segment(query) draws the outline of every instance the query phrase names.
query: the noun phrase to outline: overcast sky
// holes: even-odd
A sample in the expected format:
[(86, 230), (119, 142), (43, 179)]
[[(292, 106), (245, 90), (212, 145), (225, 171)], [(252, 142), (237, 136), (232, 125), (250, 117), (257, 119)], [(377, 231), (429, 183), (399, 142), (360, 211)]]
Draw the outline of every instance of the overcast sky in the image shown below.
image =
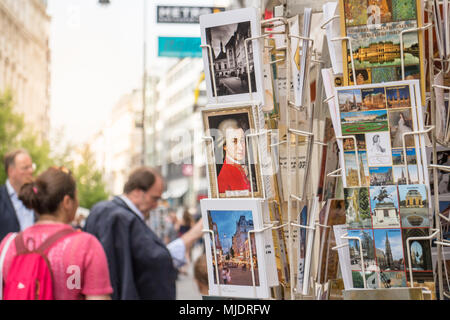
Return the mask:
[[(53, 134), (58, 129), (63, 127), (67, 141), (81, 143), (87, 140), (98, 130), (110, 111), (122, 95), (130, 92), (135, 88), (140, 88), (142, 80), (143, 50), (143, 0), (112, 0), (109, 6), (100, 6), (97, 0), (49, 0), (48, 12), (52, 18), (50, 35), (51, 63), (51, 110), (50, 115)], [(173, 5), (210, 5), (215, 2), (211, 0), (187, 0), (183, 1), (163, 0), (157, 1), (148, 0), (148, 73), (155, 72), (155, 65), (163, 69), (169, 64), (173, 63), (173, 59), (156, 60), (157, 51), (156, 42), (157, 36), (200, 36), (200, 29), (198, 25), (156, 25), (156, 4)]]

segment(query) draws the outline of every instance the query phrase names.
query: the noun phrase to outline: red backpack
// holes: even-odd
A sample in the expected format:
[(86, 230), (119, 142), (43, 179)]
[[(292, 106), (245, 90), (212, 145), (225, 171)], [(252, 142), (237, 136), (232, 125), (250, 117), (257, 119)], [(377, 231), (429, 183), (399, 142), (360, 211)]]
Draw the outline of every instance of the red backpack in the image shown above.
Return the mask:
[(48, 251), (52, 245), (66, 236), (76, 232), (74, 229), (64, 229), (50, 236), (36, 249), (31, 251), (25, 246), (22, 233), (19, 233), (15, 239), (15, 244), (17, 253), (12, 262), (5, 282), (3, 298), (5, 300), (54, 300), (53, 287), (53, 275), (49, 261), (47, 257)]

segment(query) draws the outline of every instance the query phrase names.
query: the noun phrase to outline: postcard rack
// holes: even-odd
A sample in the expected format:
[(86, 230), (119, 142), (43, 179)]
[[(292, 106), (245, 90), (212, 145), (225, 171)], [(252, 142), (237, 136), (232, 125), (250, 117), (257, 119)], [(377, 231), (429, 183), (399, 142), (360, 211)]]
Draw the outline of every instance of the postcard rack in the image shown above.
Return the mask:
[[(287, 245), (289, 258), (293, 256), (293, 248), (294, 228), (305, 229), (310, 240), (309, 247), (313, 245), (314, 234), (318, 225), (314, 218), (309, 225), (300, 225), (292, 207), (292, 201), (298, 202), (297, 209), (300, 203), (309, 203), (308, 208), (314, 205), (314, 194), (307, 194), (307, 184), (310, 173), (313, 145), (322, 143), (314, 140), (313, 127), (313, 118), (310, 119), (308, 131), (302, 131), (291, 127), (290, 110), (294, 111), (296, 120), (298, 120), (300, 108), (293, 103), (290, 94), (290, 90), (286, 90), (287, 102), (285, 106), (280, 105), (280, 112), (285, 112), (287, 125), (287, 139), (267, 145), (267, 153), (263, 153), (260, 145), (263, 138), (266, 142), (273, 131), (258, 127), (254, 133), (246, 135), (246, 157), (251, 160), (251, 155), (256, 153), (258, 160), (255, 164), (261, 172), (265, 169), (262, 164), (264, 155), (269, 155), (273, 160), (274, 151), (279, 145), (287, 144), (287, 165), (288, 171), (294, 155), (291, 149), (297, 150), (299, 137), (306, 139), (307, 149), (304, 178), (302, 182), (303, 186), (303, 194), (296, 194), (292, 193), (291, 179), (287, 178), (287, 190), (281, 190), (288, 195), (288, 206), (287, 213), (288, 221), (264, 221), (264, 229), (250, 231), (247, 238), (251, 240), (250, 233), (258, 233), (272, 230), (283, 229), (288, 238)], [(266, 31), (260, 36), (245, 39), (245, 53), (247, 70), (250, 70), (248, 46), (251, 41), (258, 41), (276, 35), (284, 36), (287, 46), (276, 50), (285, 52), (284, 57), (270, 62), (270, 64), (285, 62), (286, 68), (286, 78), (289, 83), (291, 76), (291, 37), (304, 41), (298, 41), (299, 50), (304, 50), (302, 44), (309, 43), (307, 51), (301, 53), (311, 57), (314, 39), (288, 34), (288, 20), (282, 17), (278, 17), (261, 21), (261, 29)], [(290, 292), (290, 299), (296, 299), (309, 295), (309, 281), (305, 281), (305, 285), (298, 291), (295, 284), (295, 275), (293, 263), (288, 263), (290, 284), (286, 284)], [(215, 160), (214, 139), (210, 136), (202, 136), (206, 153)], [(253, 101), (252, 92), (252, 84), (250, 78), (250, 72), (248, 72), (248, 82), (250, 99), (247, 103), (253, 106), (254, 115), (258, 114), (259, 102)], [(209, 58), (209, 71), (214, 76), (214, 70), (212, 49), (210, 45), (201, 45)], [(262, 184), (262, 195), (259, 199), (269, 202), (278, 202), (276, 195), (267, 195), (264, 182)], [(207, 107), (220, 107), (221, 105), (218, 100), (216, 79), (212, 75), (212, 85), (216, 104)], [(203, 233), (212, 239), (214, 255), (216, 257), (216, 247), (213, 230), (204, 229)], [(214, 175), (209, 177), (216, 189), (215, 197), (219, 198), (217, 173), (214, 169)], [(307, 89), (305, 95), (306, 106), (312, 116), (314, 110)], [(255, 273), (252, 259), (250, 258), (253, 289), (256, 298)], [(215, 276), (219, 280), (217, 258), (214, 258), (215, 270)], [(265, 30), (267, 28), (274, 28), (284, 25), (284, 31)], [(309, 67), (307, 66), (305, 72), (305, 83), (309, 78)], [(299, 166), (295, 165), (295, 176), (300, 177)], [(250, 198), (255, 198), (252, 182), (251, 187)], [(311, 270), (311, 261), (310, 259), (304, 270)], [(306, 63), (321, 63), (321, 61), (315, 60)], [(250, 170), (250, 181), (253, 181), (252, 170)], [(219, 296), (223, 295), (219, 285)], [(279, 162), (280, 154), (277, 152), (278, 159), (274, 160)], [(260, 123), (261, 119), (256, 118), (256, 123)], [(294, 138), (296, 142), (294, 146), (291, 142)], [(254, 142), (250, 151), (250, 141)], [(211, 198), (213, 193), (209, 189)], [(208, 161), (207, 165), (214, 164)], [(273, 162), (271, 167), (273, 173)], [(278, 204), (280, 211), (282, 207)], [(299, 178), (296, 183), (300, 183)]]
[[(404, 34), (412, 32), (428, 32), (428, 61), (425, 60), (425, 65), (428, 70), (430, 89), (425, 100), (430, 102), (430, 110), (429, 125), (427, 129), (403, 134), (402, 141), (403, 152), (406, 156), (405, 139), (405, 135), (419, 136), (419, 144), (425, 145), (425, 136), (431, 135), (433, 164), (427, 165), (422, 153), (422, 159), (423, 167), (433, 171), (433, 178), (434, 190), (438, 190), (438, 170), (450, 172), (450, 166), (446, 166), (438, 165), (436, 148), (438, 143), (444, 146), (450, 146), (450, 141), (439, 139), (436, 136), (436, 124), (437, 120), (436, 107), (436, 93), (434, 89), (450, 90), (450, 87), (440, 85), (435, 83), (436, 69), (445, 73), (450, 73), (450, 56), (443, 58), (435, 58), (434, 54), (433, 31), (433, 27), (435, 23), (433, 14), (434, 6), (434, 1), (430, 0), (425, 0), (425, 6), (424, 11), (427, 16), (428, 23), (420, 27), (404, 30), (399, 34), (401, 55), (400, 54), (402, 79), (405, 80), (405, 67), (403, 51), (403, 38)], [(426, 240), (437, 239), (433, 242), (437, 245), (437, 282), (439, 286), (440, 300), (445, 296), (449, 298), (449, 294), (443, 290), (443, 283), (442, 266), (445, 268), (443, 261), (442, 246), (450, 246), (450, 241), (442, 239), (442, 235), (440, 223), (440, 218), (450, 220), (439, 212), (439, 194), (435, 191), (434, 198), (434, 205), (435, 229), (431, 229), (433, 233), (426, 237), (411, 237), (407, 239), (407, 249), (409, 254), (411, 240)], [(337, 41), (347, 42), (350, 50), (350, 60), (352, 71), (353, 83), (357, 84), (352, 46), (352, 41), (350, 37), (338, 37), (330, 40)], [(332, 172), (326, 174), (325, 179), (344, 176), (344, 168), (340, 168)], [(355, 147), (355, 155), (358, 162), (356, 137), (353, 135), (337, 136), (336, 140), (349, 139), (353, 139)], [(334, 20), (339, 18), (338, 14), (323, 22), (320, 27), (323, 29)], [(410, 273), (410, 286), (414, 287), (413, 276), (411, 266), (411, 259), (409, 255), (408, 262)], [(426, 108), (419, 101), (416, 105), (416, 112), (422, 112), (421, 108)], [(408, 174), (407, 158), (405, 155), (404, 160), (404, 166)], [(331, 249), (336, 250), (344, 246), (348, 246), (348, 243), (343, 245), (334, 247)], [(323, 101), (325, 103), (334, 98), (334, 94)], [(361, 185), (359, 166), (357, 166), (358, 172), (359, 185)], [(441, 70), (435, 66), (435, 61), (441, 64)], [(348, 235), (343, 235), (342, 239), (349, 239)], [(366, 287), (366, 280), (363, 276), (365, 289)], [(440, 5), (442, 1), (436, 1)], [(450, 124), (449, 119), (445, 123)], [(409, 184), (409, 178), (406, 183)]]
[[(318, 212), (322, 204), (318, 202), (312, 188), (308, 188), (312, 171), (312, 161), (316, 145), (325, 145), (321, 141), (315, 140), (314, 115), (315, 104), (311, 102), (309, 90), (304, 90), (304, 97), (302, 103), (294, 103), (291, 91), (288, 84), (285, 90), (286, 103), (279, 106), (279, 112), (286, 114), (286, 136), (267, 143), (274, 130), (257, 125), (256, 132), (246, 135), (246, 148), (245, 153), (248, 159), (256, 158), (255, 167), (262, 173), (268, 170), (265, 157), (270, 157), (271, 172), (274, 172), (274, 163), (278, 166), (280, 162), (279, 146), (286, 146), (287, 172), (286, 186), (280, 193), (267, 191), (265, 183), (261, 183), (262, 195), (256, 197), (251, 181), (249, 198), (256, 198), (269, 203), (276, 202), (280, 211), (287, 210), (279, 215), (286, 218), (279, 221), (264, 221), (262, 229), (249, 231), (247, 239), (251, 239), (250, 234), (282, 229), (286, 237), (289, 278), (285, 288), (290, 293), (285, 296), (293, 300), (310, 298), (314, 282), (310, 280), (310, 272), (315, 266), (312, 259), (305, 261), (304, 270), (303, 286), (298, 287), (296, 273), (297, 267), (294, 263), (294, 236), (297, 230), (304, 230), (307, 234), (305, 246), (309, 246), (309, 250), (318, 243), (314, 239), (317, 229), (330, 227), (317, 223), (315, 213), (308, 211), (309, 220), (306, 224), (299, 222), (299, 217), (304, 207)], [(403, 152), (406, 156), (406, 136), (413, 135), (419, 146), (424, 144), (427, 137), (431, 138), (433, 157), (433, 163), (427, 166), (426, 157), (421, 148), (417, 149), (421, 156), (422, 167), (433, 171), (434, 190), (438, 190), (438, 170), (450, 171), (450, 166), (442, 166), (437, 163), (437, 143), (444, 144), (445, 141), (436, 138), (436, 88), (450, 91), (450, 87), (435, 84), (436, 62), (448, 73), (450, 69), (450, 57), (434, 58), (433, 29), (434, 24), (433, 11), (434, 1), (426, 0), (424, 9), (429, 22), (420, 27), (404, 30), (400, 33), (401, 69), (402, 79), (405, 79), (405, 64), (403, 52), (403, 35), (412, 32), (420, 32), (423, 36), (428, 31), (428, 61), (425, 61), (430, 84), (426, 99), (430, 106), (430, 112), (426, 129), (403, 134), (402, 141)], [(276, 52), (284, 52), (284, 56), (277, 56), (269, 63), (272, 65), (284, 62), (286, 70), (286, 80), (289, 85), (292, 75), (292, 40), (296, 38), (301, 55), (307, 55), (304, 81), (309, 85), (311, 65), (324, 63), (316, 56), (314, 59), (314, 39), (290, 34), (288, 19), (283, 16), (261, 21), (262, 36), (245, 39), (244, 43), (246, 70), (250, 70), (248, 45), (256, 41), (264, 42), (268, 37), (281, 36), (286, 43), (285, 47), (277, 47)], [(433, 216), (436, 224), (427, 237), (411, 237), (406, 240), (410, 281), (410, 286), (414, 288), (413, 273), (411, 268), (410, 243), (415, 240), (436, 240), (438, 266), (446, 267), (443, 263), (442, 247), (450, 246), (450, 242), (442, 238), (440, 218), (448, 219), (439, 213), (439, 195), (435, 191)], [(250, 72), (247, 73), (250, 98), (246, 103), (252, 106), (257, 124), (263, 123), (264, 119), (259, 118), (261, 103), (253, 100)], [(346, 42), (350, 51), (350, 60), (352, 71), (353, 83), (357, 84), (351, 37), (338, 37), (329, 40)], [(324, 174), (324, 189), (328, 179), (344, 177), (346, 168), (339, 168)], [(215, 159), (214, 140), (212, 136), (203, 136), (205, 151)], [(205, 229), (204, 233), (212, 238), (216, 278), (220, 284), (214, 235), (214, 231)], [(209, 59), (209, 71), (214, 76), (213, 50), (210, 45), (201, 45)], [(442, 267), (437, 267), (437, 281), (439, 285), (440, 299), (448, 295), (443, 289), (443, 278)], [(301, 115), (300, 109), (307, 109), (309, 117), (306, 129), (298, 127), (298, 119)], [(344, 139), (354, 139), (356, 163), (359, 164), (357, 140), (353, 134), (344, 136), (336, 136), (336, 140), (342, 143)], [(304, 168), (300, 168), (297, 162), (301, 159), (298, 152), (300, 143), (306, 145), (305, 162)], [(215, 197), (219, 198), (217, 170), (213, 174), (208, 176), (216, 190)], [(212, 87), (216, 103), (210, 106), (219, 107), (216, 79), (212, 76)], [(250, 259), (253, 288), (256, 298), (255, 271), (252, 258)], [(406, 184), (410, 184), (407, 159), (405, 155), (403, 165), (406, 171)], [(316, 27), (323, 29), (331, 22), (340, 16), (336, 15)], [(361, 249), (361, 239), (345, 234), (342, 239), (360, 242)], [(417, 101), (415, 113), (422, 112), (423, 107), (421, 101)], [(363, 252), (359, 250), (363, 274), (365, 270)], [(358, 185), (362, 185), (359, 165), (357, 165), (358, 175)], [(326, 103), (335, 96), (324, 99), (320, 99), (320, 103)], [(335, 251), (349, 243), (331, 248)], [(366, 278), (363, 276), (364, 288), (368, 288)], [(253, 170), (249, 170), (250, 180), (253, 181)], [(284, 31), (276, 31), (275, 27), (284, 27)], [(287, 202), (286, 208), (280, 205), (280, 201)], [(219, 296), (224, 296), (219, 284)], [(296, 176), (295, 183), (289, 176)], [(209, 189), (211, 198), (213, 192)], [(295, 164), (291, 170), (291, 163)], [(299, 178), (303, 172), (303, 179)], [(305, 43), (309, 44), (304, 48)]]
[[(438, 299), (442, 300), (446, 295), (448, 298), (448, 292), (444, 292), (443, 283), (443, 269), (446, 265), (444, 260), (442, 246), (449, 246), (449, 242), (443, 239), (442, 229), (440, 221), (441, 217), (445, 219), (447, 218), (439, 213), (439, 193), (437, 192), (438, 188), (438, 170), (446, 171), (450, 171), (450, 167), (446, 166), (438, 165), (437, 152), (437, 145), (438, 141), (436, 136), (436, 130), (435, 130), (438, 119), (436, 111), (436, 93), (434, 89), (440, 85), (435, 83), (435, 74), (436, 70), (435, 65), (435, 61), (441, 64), (442, 71), (446, 69), (445, 73), (450, 72), (450, 57), (446, 57), (443, 59), (435, 58), (434, 53), (433, 33), (429, 29), (428, 34), (428, 60), (428, 69), (430, 88), (429, 96), (430, 98), (430, 107), (432, 132), (431, 136), (432, 150), (432, 164), (428, 165), (428, 169), (431, 169), (433, 173), (434, 197), (434, 211), (435, 231), (433, 234), (437, 240), (435, 242), (437, 249), (437, 280), (439, 288), (439, 295)], [(433, 10), (439, 10), (439, 8), (434, 8), (435, 1), (425, 0), (425, 11), (426, 13), (431, 25), (435, 25)], [(443, 145), (449, 145), (444, 141), (439, 141)], [(447, 272), (445, 277), (448, 277)], [(438, 6), (440, 1), (438, 1)]]

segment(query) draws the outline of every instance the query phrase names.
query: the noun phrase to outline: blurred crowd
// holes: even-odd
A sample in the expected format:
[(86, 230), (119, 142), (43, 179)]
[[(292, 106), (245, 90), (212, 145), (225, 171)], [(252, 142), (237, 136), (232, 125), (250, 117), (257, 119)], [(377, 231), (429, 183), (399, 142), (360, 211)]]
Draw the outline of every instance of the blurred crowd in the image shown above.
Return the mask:
[[(202, 295), (208, 295), (208, 281), (202, 234), (203, 225), (200, 212), (183, 208), (173, 208), (161, 199), (165, 183), (163, 177), (151, 167), (140, 167), (131, 172), (123, 188), (123, 193), (105, 201), (98, 202), (89, 211), (79, 207), (76, 182), (70, 170), (64, 167), (51, 167), (34, 177), (32, 159), (27, 150), (19, 149), (7, 153), (4, 158), (6, 183), (0, 187), (0, 300), (75, 300), (86, 299), (107, 300), (176, 299), (176, 279), (180, 273), (187, 274), (189, 268), (193, 268), (195, 280)], [(192, 262), (192, 249), (200, 245), (201, 256)]]

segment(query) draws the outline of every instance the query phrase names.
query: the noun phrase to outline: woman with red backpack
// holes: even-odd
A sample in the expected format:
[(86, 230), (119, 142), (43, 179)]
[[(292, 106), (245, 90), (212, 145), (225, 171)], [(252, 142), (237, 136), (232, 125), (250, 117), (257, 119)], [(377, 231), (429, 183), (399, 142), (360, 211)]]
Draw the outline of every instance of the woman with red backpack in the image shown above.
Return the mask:
[(33, 209), (38, 216), (37, 223), (18, 234), (10, 234), (5, 237), (0, 245), (0, 300), (2, 295), (4, 300), (94, 300), (108, 300), (113, 290), (111, 286), (106, 256), (103, 248), (98, 240), (92, 235), (72, 228), (69, 223), (74, 219), (78, 206), (75, 181), (68, 169), (52, 167), (44, 172), (33, 182), (24, 185), (19, 194), (19, 198), (27, 208)]

